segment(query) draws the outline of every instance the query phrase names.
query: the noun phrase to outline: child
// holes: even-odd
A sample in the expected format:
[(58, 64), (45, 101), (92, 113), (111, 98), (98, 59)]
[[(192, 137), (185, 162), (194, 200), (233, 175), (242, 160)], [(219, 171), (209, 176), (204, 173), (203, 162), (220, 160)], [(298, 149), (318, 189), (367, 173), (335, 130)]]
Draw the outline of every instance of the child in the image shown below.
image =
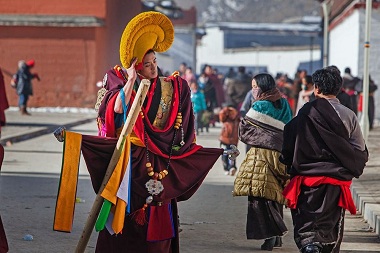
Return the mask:
[[(219, 120), (222, 124), (222, 129), (219, 137), (220, 143), (220, 147), (224, 149), (230, 149), (232, 144), (233, 145), (237, 146), (238, 142), (238, 128), (240, 121), (240, 116), (238, 112), (234, 107), (226, 106), (219, 112)], [(235, 160), (229, 160), (227, 155), (224, 154), (222, 157), (223, 167), (224, 167), (225, 175), (229, 175), (234, 176), (236, 172)]]
[(190, 83), (191, 95), (191, 101), (193, 105), (193, 109), (195, 120), (195, 127), (196, 133), (198, 136), (199, 132), (199, 128), (203, 129), (202, 117), (203, 111), (206, 110), (206, 104), (205, 97), (203, 93), (199, 88), (197, 83), (194, 81)]
[[(210, 132), (209, 131), (210, 120), (212, 119), (213, 115), (211, 112), (206, 109), (203, 113), (202, 116), (201, 120), (202, 122), (201, 132), (203, 132), (203, 127), (205, 127), (206, 131), (206, 132)], [(207, 108), (207, 103), (206, 106)]]

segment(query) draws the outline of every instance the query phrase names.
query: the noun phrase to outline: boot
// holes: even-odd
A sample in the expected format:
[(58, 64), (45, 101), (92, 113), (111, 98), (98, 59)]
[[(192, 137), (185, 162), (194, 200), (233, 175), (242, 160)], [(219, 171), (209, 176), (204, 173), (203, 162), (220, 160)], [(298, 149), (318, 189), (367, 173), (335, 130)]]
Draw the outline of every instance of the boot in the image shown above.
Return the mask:
[(31, 113), (28, 112), (26, 106), (25, 109), (25, 115), (30, 116), (31, 116)]
[(25, 106), (19, 106), (20, 111), (21, 115), (26, 115), (26, 111)]
[(282, 237), (280, 236), (276, 236), (276, 238), (274, 246), (275, 248), (282, 247)]
[(31, 115), (28, 111), (27, 113), (26, 106), (20, 106), (20, 109), (21, 115), (26, 115), (30, 116)]
[(307, 245), (303, 247), (301, 252), (304, 253), (320, 253), (322, 252), (322, 248), (315, 244), (307, 244)]
[(276, 240), (276, 237), (271, 237), (273, 238), (266, 239), (264, 243), (261, 246), (261, 250), (272, 251)]

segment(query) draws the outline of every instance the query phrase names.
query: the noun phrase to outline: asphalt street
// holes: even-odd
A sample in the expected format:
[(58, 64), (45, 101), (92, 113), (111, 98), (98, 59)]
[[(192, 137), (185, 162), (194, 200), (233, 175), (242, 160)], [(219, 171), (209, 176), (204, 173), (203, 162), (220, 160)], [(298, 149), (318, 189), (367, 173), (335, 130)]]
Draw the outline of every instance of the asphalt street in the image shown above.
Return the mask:
[[(57, 126), (66, 126), (69, 130), (84, 134), (96, 135), (95, 113), (90, 111), (82, 112), (62, 111), (32, 111), (32, 116), (20, 116), (16, 110), (8, 110), (6, 113), (8, 125), (2, 129), (2, 142), (5, 146), (5, 156), (0, 177), (0, 212), (5, 228), (11, 253), (74, 252), (79, 238), (95, 197), (84, 161), (81, 162), (77, 196), (83, 201), (76, 206), (72, 233), (53, 232), (53, 221), (62, 157), (62, 143), (57, 142), (52, 133)], [(261, 252), (260, 247), (263, 241), (247, 240), (245, 236), (245, 225), (247, 209), (247, 197), (231, 197), (234, 177), (224, 175), (221, 160), (218, 160), (210, 172), (199, 190), (190, 200), (179, 203), (180, 220), (182, 231), (180, 235), (180, 248), (182, 253), (228, 253)], [(340, 252), (380, 252), (380, 242), (378, 236), (365, 220), (361, 214), (353, 215), (346, 213), (345, 234)], [(376, 155), (372, 155), (367, 172), (356, 184), (364, 185), (371, 184), (375, 193), (380, 192), (375, 187), (379, 175), (380, 162)], [(296, 252), (289, 209), (285, 209), (285, 219), (289, 232), (283, 239), (284, 243), (282, 248), (274, 249), (274, 252)], [(217, 124), (209, 133), (200, 133), (196, 142), (206, 147), (219, 147), (218, 136), (221, 127)], [(372, 131), (368, 144), (371, 154), (379, 154), (380, 127)], [(94, 230), (85, 252), (94, 252), (97, 234)], [(245, 155), (245, 145), (239, 142), (241, 154), (237, 160), (239, 166)], [(27, 233), (33, 236), (33, 241), (22, 240)]]

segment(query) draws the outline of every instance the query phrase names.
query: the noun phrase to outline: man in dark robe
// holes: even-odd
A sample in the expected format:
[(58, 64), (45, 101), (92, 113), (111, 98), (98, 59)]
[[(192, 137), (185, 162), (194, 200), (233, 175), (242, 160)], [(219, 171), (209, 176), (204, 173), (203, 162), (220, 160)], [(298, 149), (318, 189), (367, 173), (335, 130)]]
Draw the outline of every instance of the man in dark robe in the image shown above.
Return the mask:
[(349, 188), (353, 177), (358, 178), (362, 173), (368, 158), (368, 154), (356, 115), (353, 111), (342, 105), (336, 97), (342, 87), (342, 79), (339, 71), (334, 65), (316, 71), (312, 76), (315, 87), (316, 100), (303, 106), (296, 117), (285, 126), (284, 133), (284, 139), (281, 160), (287, 167), (292, 179), (283, 193), (291, 210), (294, 228), (294, 239), (298, 247), (303, 253), (338, 252), (342, 241), (345, 209), (353, 213), (357, 212)]

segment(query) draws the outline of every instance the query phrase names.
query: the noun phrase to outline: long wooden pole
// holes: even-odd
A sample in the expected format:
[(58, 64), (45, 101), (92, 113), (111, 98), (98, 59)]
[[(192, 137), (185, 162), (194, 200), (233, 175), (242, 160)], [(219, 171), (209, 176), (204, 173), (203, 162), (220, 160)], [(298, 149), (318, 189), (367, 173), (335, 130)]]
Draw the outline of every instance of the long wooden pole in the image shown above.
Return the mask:
[(135, 98), (132, 104), (131, 108), (124, 125), (112, 156), (108, 166), (103, 180), (100, 189), (97, 194), (91, 210), (80, 238), (75, 253), (83, 253), (85, 250), (94, 227), (102, 205), (104, 200), (101, 194), (109, 180), (118, 161), (120, 157), (122, 149), (122, 143), (125, 135), (130, 134), (136, 121), (139, 114), (144, 101), (148, 90), (150, 85), (150, 81), (144, 78), (141, 82)]

